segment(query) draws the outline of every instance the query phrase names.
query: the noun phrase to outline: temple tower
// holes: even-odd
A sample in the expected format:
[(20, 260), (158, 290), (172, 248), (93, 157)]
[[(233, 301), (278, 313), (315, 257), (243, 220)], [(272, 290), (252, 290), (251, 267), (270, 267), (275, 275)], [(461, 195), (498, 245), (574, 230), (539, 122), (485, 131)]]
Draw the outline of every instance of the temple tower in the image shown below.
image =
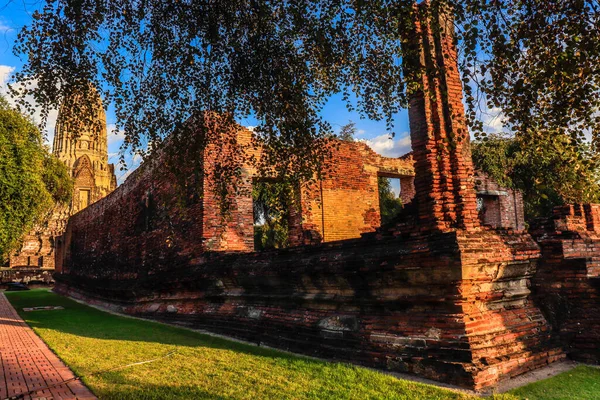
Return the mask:
[[(83, 104), (81, 95), (75, 95), (65, 100), (59, 111), (53, 145), (53, 153), (70, 168), (74, 183), (74, 190), (70, 213), (73, 214), (105, 196), (116, 188), (116, 178), (114, 174), (114, 166), (108, 163), (106, 116), (100, 97), (95, 89), (91, 88), (88, 93), (89, 101)], [(82, 111), (91, 116), (87, 118), (76, 118), (77, 111)]]

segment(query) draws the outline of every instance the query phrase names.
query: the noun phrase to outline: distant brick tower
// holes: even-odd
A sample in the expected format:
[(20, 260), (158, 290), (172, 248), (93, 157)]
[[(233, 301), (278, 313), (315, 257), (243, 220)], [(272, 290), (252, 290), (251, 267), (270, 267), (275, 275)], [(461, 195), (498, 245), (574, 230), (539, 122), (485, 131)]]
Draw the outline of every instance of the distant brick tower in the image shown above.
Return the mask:
[(52, 153), (68, 167), (74, 182), (73, 198), (70, 205), (56, 205), (49, 217), (23, 238), (23, 243), (19, 251), (9, 258), (9, 267), (54, 269), (55, 238), (64, 232), (68, 218), (79, 211), (109, 194), (117, 187), (117, 181), (114, 172), (114, 165), (108, 163), (106, 117), (102, 102), (96, 90), (92, 88), (89, 93), (94, 116), (88, 120), (79, 119), (74, 117), (77, 104), (82, 102), (82, 95), (71, 96), (60, 106), (55, 132)]

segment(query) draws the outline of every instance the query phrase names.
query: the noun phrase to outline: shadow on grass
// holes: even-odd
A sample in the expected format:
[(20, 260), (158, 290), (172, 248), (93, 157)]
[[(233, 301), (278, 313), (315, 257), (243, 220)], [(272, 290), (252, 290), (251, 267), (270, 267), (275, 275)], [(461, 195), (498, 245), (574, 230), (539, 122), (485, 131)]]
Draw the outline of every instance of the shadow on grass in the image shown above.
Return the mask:
[[(102, 399), (243, 399), (250, 398), (281, 399), (357, 399), (361, 398), (386, 399), (469, 399), (473, 397), (427, 385), (399, 379), (385, 374), (344, 364), (327, 362), (224, 339), (172, 326), (110, 314), (43, 290), (7, 293), (7, 297), (23, 318), (78, 375), (84, 375), (147, 359), (158, 358), (174, 350), (176, 354), (171, 357), (140, 366), (85, 377), (84, 382)], [(62, 306), (65, 310), (23, 312), (23, 307)]]
[[(51, 329), (64, 333), (84, 337), (106, 340), (114, 340), (135, 341), (177, 346), (194, 347), (204, 347), (237, 351), (255, 355), (271, 357), (281, 357), (287, 359), (301, 359), (313, 361), (320, 364), (324, 362), (297, 355), (286, 354), (280, 351), (259, 347), (185, 329), (148, 320), (142, 320), (115, 315), (77, 302), (44, 289), (37, 289), (25, 292), (6, 292), (6, 296), (22, 318), (33, 328)], [(39, 306), (62, 306), (65, 310), (36, 311), (24, 312), (23, 308)], [(17, 324), (11, 321), (0, 321), (1, 325), (5, 323)]]

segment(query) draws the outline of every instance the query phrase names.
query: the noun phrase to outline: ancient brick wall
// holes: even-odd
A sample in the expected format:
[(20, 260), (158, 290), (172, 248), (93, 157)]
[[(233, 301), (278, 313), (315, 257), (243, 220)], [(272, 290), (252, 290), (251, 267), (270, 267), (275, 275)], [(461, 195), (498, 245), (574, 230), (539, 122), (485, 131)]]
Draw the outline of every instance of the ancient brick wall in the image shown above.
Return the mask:
[(559, 337), (570, 357), (585, 362), (600, 363), (600, 227), (598, 223), (600, 216), (600, 205), (594, 204), (569, 205), (555, 209), (554, 217), (538, 221), (532, 229), (532, 233), (540, 245), (542, 254), (538, 271), (533, 281), (533, 290), (538, 303), (551, 323), (555, 332)]
[[(339, 242), (315, 248), (302, 248), (242, 255), (215, 253), (206, 254), (189, 266), (174, 265), (167, 270), (137, 267), (137, 273), (106, 263), (102, 268), (80, 264), (58, 276), (57, 291), (101, 303), (129, 313), (180, 323), (309, 354), (347, 360), (399, 370), (418, 372), (435, 379), (451, 381), (467, 386), (473, 383), (468, 371), (469, 351), (459, 307), (447, 298), (458, 298), (457, 282), (461, 271), (455, 265), (456, 248), (451, 238), (441, 236), (419, 242), (407, 243), (392, 237), (382, 241), (362, 240)], [(424, 260), (427, 251), (445, 258), (445, 265)], [(428, 250), (417, 250), (417, 245)]]
[(312, 230), (326, 242), (360, 237), (360, 233), (373, 232), (381, 223), (378, 183), (378, 177), (382, 176), (400, 178), (405, 183), (401, 188), (401, 192), (409, 202), (415, 195), (412, 183), (414, 179), (414, 170), (412, 160), (383, 157), (377, 154), (364, 143), (358, 142), (336, 141), (335, 149), (327, 164), (332, 167), (322, 180), (301, 187), (302, 220), (303, 230)]
[[(492, 233), (458, 237), (453, 232), (416, 238), (396, 231), (374, 237), (330, 243), (320, 246), (247, 254), (205, 253), (200, 257), (179, 262), (171, 255), (168, 269), (149, 259), (133, 268), (122, 265), (121, 260), (105, 258), (101, 265), (93, 264), (78, 251), (68, 269), (57, 275), (56, 291), (124, 312), (209, 330), (312, 355), (345, 360), (392, 370), (415, 373), (430, 378), (478, 389), (488, 388), (499, 381), (560, 358), (561, 351), (548, 343), (548, 325), (528, 298), (527, 279), (535, 270), (535, 264), (505, 243), (518, 243), (534, 255), (537, 251), (535, 244), (518, 235), (500, 239)], [(108, 232), (86, 231), (86, 243), (94, 243), (106, 236), (121, 237), (122, 226), (108, 226)], [(88, 211), (73, 217), (77, 225), (94, 224), (95, 215)], [(485, 247), (487, 262), (481, 263), (481, 247)], [(467, 257), (475, 248), (479, 252)]]
[(0, 269), (0, 287), (8, 283), (15, 282), (20, 282), (28, 284), (50, 284), (54, 282), (52, 271), (45, 268), (25, 267), (19, 268), (5, 268)]
[[(529, 298), (528, 281), (535, 271), (538, 248), (529, 236), (519, 232), (501, 234), (488, 230), (422, 234), (410, 214), (396, 226), (356, 239), (277, 251), (250, 253), (251, 205), (243, 196), (233, 198), (232, 209), (225, 220), (218, 215), (219, 199), (206, 190), (211, 181), (206, 176), (199, 178), (185, 151), (172, 160), (161, 154), (140, 166), (115, 192), (72, 217), (57, 252), (62, 261), (55, 290), (129, 313), (189, 325), (301, 352), (417, 374), (478, 389), (489, 388), (501, 380), (559, 359), (563, 354), (550, 339), (548, 324)], [(375, 202), (378, 173), (405, 173), (385, 163), (360, 144), (347, 143), (340, 153), (340, 159), (357, 170), (350, 174), (348, 167), (338, 168), (351, 181), (325, 187), (330, 191), (342, 193), (347, 184), (371, 185)], [(201, 166), (212, 156), (203, 154)], [(184, 175), (185, 187), (177, 185)], [(252, 184), (246, 176), (241, 184)], [(350, 159), (365, 156), (366, 161)]]
[(470, 150), (470, 138), (465, 118), (461, 80), (457, 63), (458, 55), (454, 42), (454, 26), (449, 13), (437, 14), (431, 10), (427, 1), (415, 5), (414, 30), (405, 32), (406, 54), (403, 58), (405, 73), (409, 78), (419, 81), (420, 87), (411, 96), (408, 109), (410, 122), (411, 142), (416, 172), (415, 182), (416, 200), (421, 225), (434, 230), (463, 229), (476, 229), (479, 224), (473, 175), (474, 171)]
[(490, 387), (500, 380), (510, 378), (564, 358), (564, 354), (559, 343), (551, 334), (551, 329), (540, 309), (533, 301), (529, 287), (531, 279), (536, 271), (539, 249), (531, 237), (523, 233), (507, 231), (482, 230), (478, 232), (458, 231), (458, 243), (461, 250), (462, 278), (460, 286), (462, 308), (464, 315), (466, 331), (472, 353), (473, 363), (477, 368), (475, 372), (476, 387)]
[[(441, 15), (442, 32), (433, 32), (426, 4), (419, 6), (415, 33), (422, 56), (412, 60), (426, 63), (423, 90), (415, 94), (410, 112), (415, 174), (415, 198), (394, 225), (363, 234), (361, 238), (252, 254), (248, 248), (249, 199), (239, 194), (230, 198), (233, 211), (223, 223), (213, 218), (219, 204), (208, 189), (212, 182), (208, 177), (226, 159), (209, 147), (202, 155), (182, 154), (164, 165), (159, 155), (143, 166), (111, 195), (70, 218), (60, 253), (64, 255), (63, 269), (56, 277), (56, 291), (129, 313), (202, 328), (295, 351), (412, 373), (476, 389), (490, 388), (502, 380), (560, 359), (565, 355), (552, 337), (549, 324), (532, 300), (529, 288), (540, 253), (532, 237), (522, 230), (496, 231), (480, 225), (476, 208), (475, 187), (450, 20)], [(323, 223), (330, 195), (340, 214), (352, 212), (348, 203), (355, 202), (361, 192), (367, 191), (360, 215), (351, 215), (351, 230), (372, 230), (377, 221), (375, 196), (377, 175), (391, 164), (356, 144), (346, 144), (332, 161), (341, 173), (333, 180), (297, 190), (313, 195), (291, 214), (304, 231), (321, 228), (327, 241), (328, 226)], [(232, 183), (247, 189), (254, 172), (242, 165), (241, 181)], [(320, 196), (325, 206), (319, 220), (316, 207), (303, 206)], [(184, 170), (183, 197), (172, 170)], [(190, 167), (192, 159), (199, 160), (205, 174), (197, 178), (196, 169)], [(343, 197), (346, 189), (357, 192)], [(452, 147), (443, 145), (456, 140)]]
[(480, 207), (479, 212), (481, 223), (497, 228), (514, 229), (521, 230), (525, 229), (524, 210), (524, 206), (522, 193), (517, 190), (510, 189), (502, 187), (485, 173), (476, 170), (475, 179), (475, 186), (478, 200), (480, 201)]

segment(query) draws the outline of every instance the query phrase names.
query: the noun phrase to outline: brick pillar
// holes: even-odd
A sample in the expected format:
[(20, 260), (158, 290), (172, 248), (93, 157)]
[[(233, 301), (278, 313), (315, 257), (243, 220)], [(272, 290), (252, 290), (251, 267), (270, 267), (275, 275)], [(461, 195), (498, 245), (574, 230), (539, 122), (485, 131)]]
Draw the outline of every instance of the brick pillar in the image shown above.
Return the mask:
[(457, 62), (457, 50), (453, 40), (454, 30), (451, 17), (448, 12), (438, 12), (426, 1), (415, 6), (414, 29), (405, 41), (407, 51), (404, 57), (405, 74), (419, 83), (419, 87), (412, 95), (409, 102), (409, 115), (412, 147), (415, 164), (415, 187), (421, 228), (426, 230), (473, 229), (479, 226), (476, 208), (476, 196), (474, 188), (473, 168), (470, 149), (469, 136), (462, 99), (462, 88)]

